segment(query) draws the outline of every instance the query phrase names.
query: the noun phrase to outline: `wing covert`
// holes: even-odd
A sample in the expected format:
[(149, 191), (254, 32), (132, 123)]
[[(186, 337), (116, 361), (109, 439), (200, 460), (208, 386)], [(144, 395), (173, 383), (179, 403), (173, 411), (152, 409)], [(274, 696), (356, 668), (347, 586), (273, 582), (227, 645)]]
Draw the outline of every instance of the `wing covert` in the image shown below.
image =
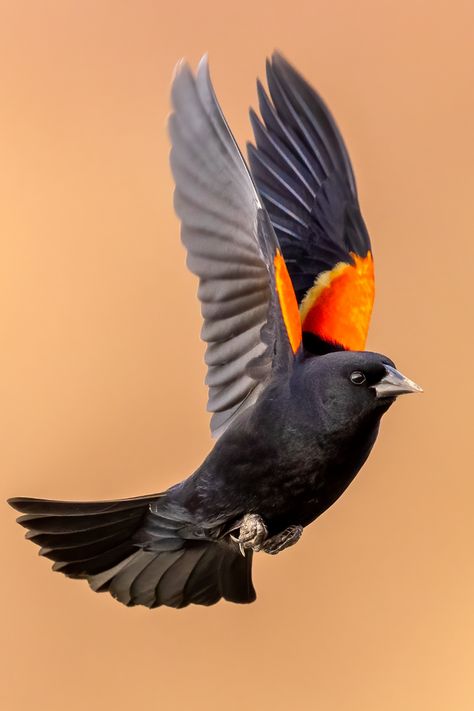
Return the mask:
[[(211, 428), (214, 435), (222, 433), (236, 414), (255, 400), (275, 365), (290, 364), (299, 345), (297, 334), (291, 342), (280, 304), (293, 301), (293, 315), (297, 306), (293, 290), (284, 295), (277, 291), (274, 267), (278, 244), (273, 228), (259, 197), (249, 172), (218, 105), (209, 76), (206, 58), (201, 61), (195, 77), (186, 63), (178, 65), (172, 88), (173, 112), (168, 120), (172, 147), (170, 161), (176, 185), (175, 196), (175, 209), (181, 220), (181, 238), (188, 252), (187, 265), (199, 278), (198, 294), (204, 319), (202, 337), (207, 343), (205, 360), (208, 367), (206, 382), (209, 388), (208, 410), (212, 411)], [(301, 342), (301, 328), (298, 320), (299, 338)]]

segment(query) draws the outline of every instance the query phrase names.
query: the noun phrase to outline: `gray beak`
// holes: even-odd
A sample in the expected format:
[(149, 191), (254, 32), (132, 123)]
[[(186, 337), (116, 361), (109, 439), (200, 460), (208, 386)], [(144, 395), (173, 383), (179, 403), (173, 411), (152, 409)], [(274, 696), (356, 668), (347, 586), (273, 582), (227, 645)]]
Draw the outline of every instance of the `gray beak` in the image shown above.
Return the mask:
[(371, 386), (375, 391), (377, 398), (396, 397), (402, 394), (414, 393), (419, 392), (423, 392), (422, 388), (394, 368), (385, 364), (386, 374), (376, 385)]

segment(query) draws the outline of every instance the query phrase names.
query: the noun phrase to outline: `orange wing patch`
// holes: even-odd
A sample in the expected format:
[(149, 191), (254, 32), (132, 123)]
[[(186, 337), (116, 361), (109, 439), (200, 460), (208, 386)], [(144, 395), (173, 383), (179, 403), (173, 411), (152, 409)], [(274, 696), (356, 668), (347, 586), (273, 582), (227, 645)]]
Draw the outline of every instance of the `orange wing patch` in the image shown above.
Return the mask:
[(274, 259), (276, 289), (278, 294), (282, 314), (285, 326), (293, 352), (295, 354), (301, 345), (302, 337), (302, 333), (300, 317), (298, 306), (291, 279), (289, 275), (285, 261), (280, 251), (277, 249)]
[(355, 264), (340, 262), (330, 271), (325, 271), (318, 276), (313, 286), (306, 294), (300, 305), (300, 314), (303, 331), (308, 331), (328, 342), (335, 342), (350, 350), (364, 350), (374, 299), (374, 268), (371, 252), (363, 258), (352, 252), (350, 254)]

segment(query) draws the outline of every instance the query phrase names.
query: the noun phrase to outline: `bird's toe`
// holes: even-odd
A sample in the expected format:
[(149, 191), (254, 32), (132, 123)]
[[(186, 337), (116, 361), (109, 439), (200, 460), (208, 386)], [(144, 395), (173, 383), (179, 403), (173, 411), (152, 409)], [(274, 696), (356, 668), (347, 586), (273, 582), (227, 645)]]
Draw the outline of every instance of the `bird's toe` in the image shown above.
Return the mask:
[(299, 525), (290, 526), (280, 533), (266, 540), (261, 546), (261, 550), (267, 554), (274, 555), (291, 546), (298, 542), (303, 532), (303, 527)]

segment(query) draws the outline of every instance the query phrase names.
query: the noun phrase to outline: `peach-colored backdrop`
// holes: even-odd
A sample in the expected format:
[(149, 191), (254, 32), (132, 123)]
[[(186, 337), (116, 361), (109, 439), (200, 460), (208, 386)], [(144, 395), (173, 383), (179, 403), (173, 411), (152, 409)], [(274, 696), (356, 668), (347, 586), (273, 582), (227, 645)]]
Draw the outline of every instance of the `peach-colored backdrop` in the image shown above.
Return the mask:
[(161, 490), (193, 470), (211, 446), (205, 404), (203, 352), (195, 280), (186, 270), (173, 209), (165, 125), (172, 66), (184, 54), (194, 63), (207, 50), (218, 96), (241, 145), (249, 136), (247, 105), (255, 103), (254, 77), (263, 75), (265, 56), (278, 46), (315, 85), (331, 105), (349, 146), (377, 259), (377, 301), (368, 347), (388, 353), (401, 369), (424, 386), (425, 395), (402, 399), (385, 418), (377, 447), (364, 470), (341, 500), (305, 533), (299, 545), (277, 558), (257, 556), (255, 570), (258, 603), (247, 607), (224, 605), (180, 611), (128, 609), (89, 591), (87, 585), (55, 575), (14, 523), (14, 512), (1, 503), (1, 660), (0, 706), (7, 711), (60, 711), (158, 709), (297, 711), (467, 711), (474, 708), (473, 342), (474, 174), (474, 5), (466, 0), (337, 0), (160, 2), (148, 0), (3, 0), (0, 4), (0, 286), (1, 290), (0, 403), (0, 494), (87, 499), (129, 496)]

